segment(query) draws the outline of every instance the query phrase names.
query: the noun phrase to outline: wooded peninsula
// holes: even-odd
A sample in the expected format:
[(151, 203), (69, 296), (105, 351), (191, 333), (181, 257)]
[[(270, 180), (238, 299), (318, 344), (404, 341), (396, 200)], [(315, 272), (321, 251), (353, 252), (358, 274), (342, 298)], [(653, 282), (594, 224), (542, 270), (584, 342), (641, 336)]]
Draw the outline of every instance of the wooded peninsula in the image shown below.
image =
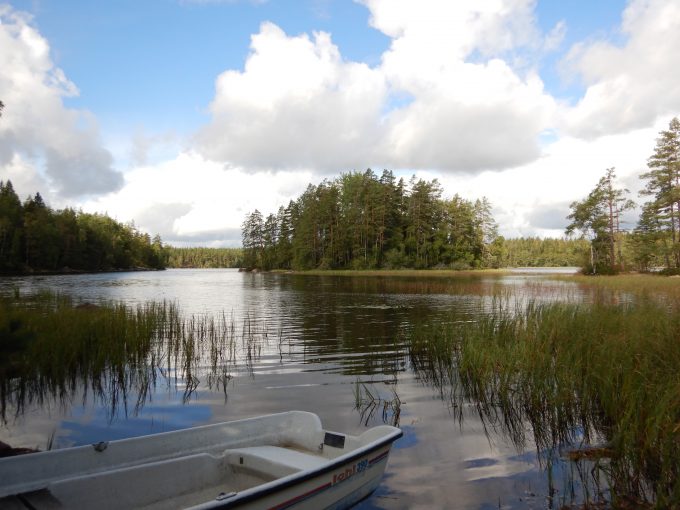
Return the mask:
[(624, 270), (648, 271), (659, 268), (674, 275), (680, 271), (680, 120), (673, 118), (668, 129), (661, 132), (648, 163), (649, 171), (639, 176), (646, 183), (641, 195), (652, 198), (644, 203), (638, 224), (632, 231), (625, 228), (623, 213), (635, 207), (627, 189), (617, 187), (615, 169), (609, 168), (586, 198), (572, 203), (567, 217), (571, 222), (566, 229), (567, 239), (505, 239), (500, 236), (487, 199), (468, 200), (456, 195), (449, 199), (442, 198), (442, 188), (437, 180), (427, 181), (413, 177), (407, 183), (386, 169), (379, 177), (370, 168), (363, 173), (352, 172), (316, 185), (310, 184), (302, 195), (266, 218), (257, 210), (247, 215), (242, 227), (245, 266), (262, 269), (430, 269), (471, 269), (545, 265), (549, 266), (578, 265), (588, 274), (614, 274)]

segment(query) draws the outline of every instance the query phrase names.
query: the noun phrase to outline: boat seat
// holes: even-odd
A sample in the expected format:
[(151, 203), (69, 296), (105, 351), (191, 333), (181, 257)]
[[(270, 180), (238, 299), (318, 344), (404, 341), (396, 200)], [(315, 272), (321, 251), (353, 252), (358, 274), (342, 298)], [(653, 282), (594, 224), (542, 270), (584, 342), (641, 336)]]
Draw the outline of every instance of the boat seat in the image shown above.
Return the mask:
[(295, 472), (313, 469), (323, 466), (328, 460), (320, 456), (276, 446), (258, 446), (227, 450), (225, 454), (230, 464), (239, 465), (277, 477), (286, 476)]

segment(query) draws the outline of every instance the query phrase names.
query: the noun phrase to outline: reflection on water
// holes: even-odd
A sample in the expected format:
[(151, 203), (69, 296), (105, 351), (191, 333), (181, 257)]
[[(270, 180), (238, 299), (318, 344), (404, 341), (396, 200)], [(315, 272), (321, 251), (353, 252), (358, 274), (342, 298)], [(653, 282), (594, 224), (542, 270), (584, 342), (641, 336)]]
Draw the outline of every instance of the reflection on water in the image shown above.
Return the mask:
[[(83, 341), (75, 344), (67, 331), (54, 331), (26, 362), (30, 370), (23, 374), (2, 372), (5, 425), (0, 430), (0, 439), (13, 445), (44, 448), (51, 439), (55, 448), (96, 442), (293, 409), (315, 411), (330, 428), (351, 433), (381, 422), (399, 424), (406, 434), (393, 451), (384, 484), (360, 508), (526, 508), (556, 506), (573, 490), (576, 500), (581, 486), (566, 474), (573, 464), (557, 461), (547, 475), (539, 463), (530, 436), (519, 442), (489, 429), (490, 420), (471, 400), (449, 398), (458, 378), (440, 357), (416, 354), (406, 335), (415, 322), (471, 321), (498, 299), (589, 299), (587, 292), (569, 283), (541, 279), (535, 275), (435, 277), (359, 277), (274, 274), (245, 274), (229, 270), (171, 270), (162, 272), (4, 278), (0, 283), (0, 293), (7, 295), (17, 290), (23, 295), (47, 289), (69, 296), (77, 303), (121, 302), (135, 311), (153, 301), (166, 307), (162, 312), (176, 329), (157, 329), (135, 347), (112, 340), (113, 353)], [(47, 345), (70, 345), (72, 349), (57, 356), (44, 356)], [(525, 433), (519, 419), (516, 434)], [(59, 376), (58, 367), (71, 367)]]

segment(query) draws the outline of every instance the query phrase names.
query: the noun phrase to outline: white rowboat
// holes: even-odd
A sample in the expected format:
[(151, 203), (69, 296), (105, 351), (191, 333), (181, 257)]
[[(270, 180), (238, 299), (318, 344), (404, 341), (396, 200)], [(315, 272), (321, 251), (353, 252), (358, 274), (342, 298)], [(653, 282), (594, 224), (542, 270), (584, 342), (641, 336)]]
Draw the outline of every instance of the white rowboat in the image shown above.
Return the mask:
[(344, 509), (366, 497), (377, 487), (384, 472), (392, 443), (402, 435), (401, 429), (385, 425), (372, 428), (357, 437), (323, 430), (319, 417), (308, 412), (292, 411), (283, 413), (98, 444), (30, 454), (0, 459), (0, 508), (32, 509), (67, 508), (95, 508), (99, 510), (141, 508), (149, 510), (187, 508), (202, 510), (221, 508), (256, 509)]

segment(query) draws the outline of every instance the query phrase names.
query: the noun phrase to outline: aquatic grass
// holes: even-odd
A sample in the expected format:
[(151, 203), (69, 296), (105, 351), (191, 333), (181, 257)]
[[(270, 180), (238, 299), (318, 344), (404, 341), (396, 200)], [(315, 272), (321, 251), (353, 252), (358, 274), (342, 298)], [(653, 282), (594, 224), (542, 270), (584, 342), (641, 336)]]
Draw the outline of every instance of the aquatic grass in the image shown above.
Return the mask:
[(444, 269), (393, 269), (359, 270), (325, 269), (323, 270), (300, 270), (296, 271), (286, 270), (275, 270), (271, 273), (280, 273), (300, 275), (319, 276), (336, 276), (359, 277), (389, 276), (412, 277), (457, 277), (491, 275), (504, 275), (510, 272), (504, 269), (468, 269), (464, 270)]
[(530, 302), (523, 306), (518, 300), (513, 306), (499, 302), (472, 322), (457, 322), (447, 326), (424, 326), (414, 329), (410, 351), (412, 362), (419, 374), (426, 373), (448, 388), (455, 407), (466, 401), (474, 403), (480, 414), (490, 426), (501, 430), (520, 446), (526, 443), (527, 423), (533, 441), (549, 463), (564, 450), (583, 445), (606, 445), (612, 457), (597, 464), (597, 469), (606, 475), (614, 502), (633, 496), (637, 501), (653, 501), (659, 508), (680, 504), (680, 320), (677, 308), (648, 298), (619, 305)]
[(391, 398), (383, 397), (377, 389), (371, 383), (371, 389), (363, 382), (357, 379), (354, 385), (353, 390), (355, 402), (355, 410), (359, 412), (360, 416), (360, 421), (367, 427), (378, 411), (381, 411), (382, 422), (394, 426), (399, 426), (401, 413), (402, 402), (398, 395), (396, 388), (396, 377), (390, 388), (391, 394)]
[(652, 297), (657, 296), (665, 296), (675, 300), (680, 299), (680, 276), (665, 276), (657, 274), (634, 273), (632, 274), (623, 274), (612, 276), (597, 276), (576, 274), (572, 275), (552, 275), (543, 277), (543, 281), (547, 279), (576, 284), (592, 292), (598, 290), (619, 293), (628, 293), (638, 296)]
[(31, 404), (47, 407), (54, 401), (68, 406), (76, 394), (82, 393), (83, 403), (91, 396), (107, 409), (111, 420), (120, 412), (127, 414), (130, 408), (137, 414), (150, 398), (160, 379), (172, 388), (182, 390), (182, 401), (187, 402), (194, 396), (205, 373), (209, 389), (220, 388), (227, 399), (227, 387), (233, 372), (242, 364), (250, 373), (268, 337), (267, 326), (247, 317), (242, 324), (243, 336), (238, 335), (234, 317), (205, 315), (184, 317), (175, 303), (153, 301), (133, 306), (115, 302), (79, 303), (68, 297), (43, 292), (19, 297), (0, 297), (0, 419), (7, 421), (9, 409), (17, 417)]

